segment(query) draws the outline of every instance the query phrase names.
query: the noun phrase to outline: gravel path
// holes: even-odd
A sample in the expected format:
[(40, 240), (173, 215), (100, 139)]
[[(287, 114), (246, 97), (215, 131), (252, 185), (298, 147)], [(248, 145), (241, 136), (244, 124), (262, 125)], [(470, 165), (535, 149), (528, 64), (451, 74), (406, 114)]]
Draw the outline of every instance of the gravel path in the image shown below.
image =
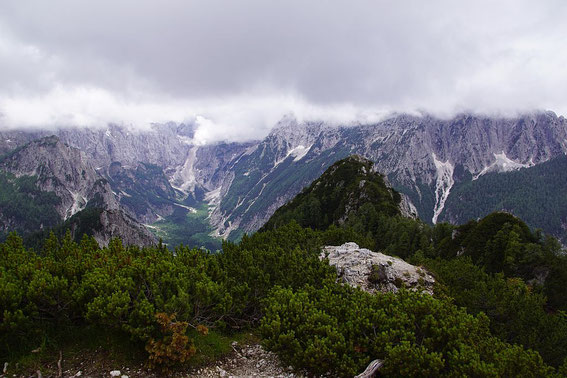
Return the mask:
[(258, 344), (246, 345), (239, 346), (235, 341), (233, 344), (234, 353), (230, 357), (218, 362), (213, 366), (197, 370), (190, 375), (193, 377), (203, 378), (216, 377), (268, 377), (281, 378), (302, 377), (302, 375), (294, 374), (289, 367), (283, 367), (278, 357), (273, 353), (264, 350), (262, 346)]

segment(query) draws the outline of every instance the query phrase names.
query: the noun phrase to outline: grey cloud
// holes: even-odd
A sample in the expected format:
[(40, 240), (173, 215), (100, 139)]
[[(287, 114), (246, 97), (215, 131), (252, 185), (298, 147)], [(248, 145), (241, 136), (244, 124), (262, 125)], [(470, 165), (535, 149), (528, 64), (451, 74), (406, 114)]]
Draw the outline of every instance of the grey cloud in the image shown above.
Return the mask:
[[(460, 111), (527, 111), (536, 108), (550, 108), (560, 113), (567, 112), (567, 97), (562, 89), (567, 83), (567, 51), (562, 46), (567, 39), (566, 4), (562, 1), (379, 1), (206, 1), (167, 0), (158, 2), (135, 0), (83, 2), (69, 0), (35, 1), (6, 1), (0, 2), (0, 106), (3, 113), (16, 114), (6, 107), (14, 102), (25, 104), (26, 98), (44, 96), (34, 103), (58, 101), (63, 103), (43, 111), (54, 120), (57, 109), (65, 105), (64, 94), (106, 92), (110, 105), (115, 97), (126, 105), (125, 117), (136, 113), (136, 106), (153, 108), (165, 118), (164, 111), (172, 111), (171, 117), (194, 116), (197, 112), (218, 120), (216, 127), (239, 127), (246, 137), (266, 133), (265, 123), (288, 111), (302, 110), (307, 114), (323, 114), (327, 108), (356, 107), (361, 113), (388, 109), (402, 111), (418, 109), (441, 113)], [(88, 106), (90, 118), (102, 121), (106, 107)], [(70, 101), (69, 113), (82, 109), (80, 101)], [(115, 118), (121, 111), (116, 107), (107, 112)], [(267, 111), (266, 116), (245, 114), (251, 112)], [(149, 111), (142, 120), (153, 118)], [(18, 114), (12, 117), (17, 124)]]

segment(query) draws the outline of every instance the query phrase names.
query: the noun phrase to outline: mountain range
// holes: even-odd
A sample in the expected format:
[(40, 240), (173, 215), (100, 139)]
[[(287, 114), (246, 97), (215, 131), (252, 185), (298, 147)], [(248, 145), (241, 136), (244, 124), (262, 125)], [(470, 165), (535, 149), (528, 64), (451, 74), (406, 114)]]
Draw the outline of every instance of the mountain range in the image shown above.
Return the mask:
[[(145, 130), (115, 125), (100, 129), (68, 128), (35, 131), (15, 130), (0, 133), (0, 167), (14, 192), (18, 192), (18, 180), (24, 177), (36, 179), (35, 185), (42, 193), (54, 193), (53, 207), (57, 217), (46, 223), (18, 228), (18, 214), (10, 216), (0, 201), (0, 230), (6, 232), (16, 228), (28, 232), (32, 228), (46, 229), (75, 217), (85, 209), (96, 208), (120, 214), (125, 223), (145, 235), (135, 242), (152, 243), (159, 238), (172, 245), (182, 243), (219, 250), (221, 238), (236, 239), (263, 226), (274, 212), (300, 192), (335, 162), (354, 153), (372, 160), (376, 169), (402, 196), (405, 211), (429, 223), (447, 221), (462, 223), (500, 209), (519, 215), (532, 227), (541, 229), (567, 242), (567, 207), (563, 163), (567, 149), (567, 120), (550, 112), (539, 112), (510, 118), (462, 114), (447, 120), (430, 116), (396, 115), (375, 124), (340, 126), (317, 122), (299, 122), (292, 116), (285, 116), (263, 140), (240, 143), (220, 143), (201, 145), (195, 139), (196, 126), (192, 124), (156, 124)], [(533, 186), (518, 185), (528, 179), (536, 182)], [(105, 233), (103, 244), (114, 233)], [(553, 209), (546, 218), (543, 209)]]

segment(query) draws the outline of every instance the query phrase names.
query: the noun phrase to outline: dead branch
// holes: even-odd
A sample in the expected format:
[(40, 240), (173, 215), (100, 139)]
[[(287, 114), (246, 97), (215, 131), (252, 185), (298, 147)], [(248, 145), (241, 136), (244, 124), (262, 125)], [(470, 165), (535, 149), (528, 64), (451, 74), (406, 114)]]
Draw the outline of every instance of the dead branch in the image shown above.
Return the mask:
[(57, 377), (60, 378), (62, 377), (62, 365), (61, 367), (62, 359), (62, 351), (60, 351), (59, 355), (59, 359), (57, 363), (58, 369), (58, 373)]
[(371, 362), (367, 367), (364, 372), (356, 376), (355, 378), (370, 378), (374, 376), (383, 365), (384, 361), (377, 359)]

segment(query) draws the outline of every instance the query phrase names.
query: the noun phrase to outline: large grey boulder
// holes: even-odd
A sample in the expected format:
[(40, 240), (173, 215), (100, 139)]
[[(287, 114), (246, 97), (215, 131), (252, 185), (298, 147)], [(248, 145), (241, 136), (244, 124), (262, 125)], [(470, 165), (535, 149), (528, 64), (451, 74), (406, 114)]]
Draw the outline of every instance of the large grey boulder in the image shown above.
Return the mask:
[(351, 242), (338, 246), (328, 246), (324, 247), (320, 256), (321, 259), (328, 258), (329, 264), (336, 267), (340, 279), (345, 283), (369, 292), (396, 292), (401, 288), (433, 294), (435, 279), (425, 268), (412, 265), (398, 258), (359, 247), (356, 243)]

